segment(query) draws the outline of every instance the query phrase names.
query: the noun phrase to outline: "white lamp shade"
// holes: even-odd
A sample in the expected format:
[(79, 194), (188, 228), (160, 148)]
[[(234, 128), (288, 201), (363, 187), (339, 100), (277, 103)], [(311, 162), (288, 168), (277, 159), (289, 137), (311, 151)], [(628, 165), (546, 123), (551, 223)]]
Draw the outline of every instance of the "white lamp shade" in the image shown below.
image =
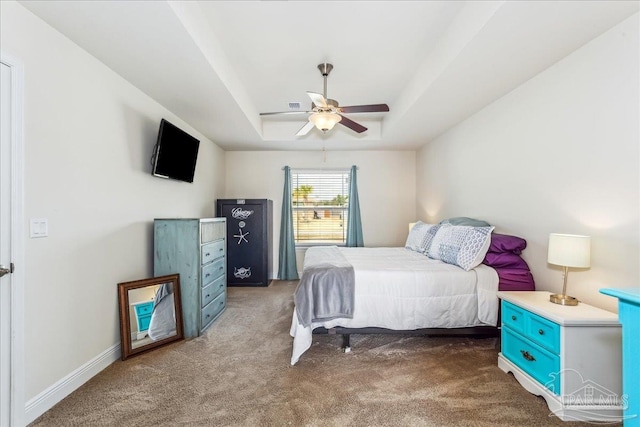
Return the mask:
[(590, 267), (590, 236), (551, 233), (549, 236), (548, 253), (548, 263), (567, 267), (582, 268)]
[(342, 117), (338, 114), (331, 112), (320, 112), (309, 115), (309, 119), (315, 126), (315, 127), (324, 132), (332, 129), (335, 125), (337, 123), (341, 121)]

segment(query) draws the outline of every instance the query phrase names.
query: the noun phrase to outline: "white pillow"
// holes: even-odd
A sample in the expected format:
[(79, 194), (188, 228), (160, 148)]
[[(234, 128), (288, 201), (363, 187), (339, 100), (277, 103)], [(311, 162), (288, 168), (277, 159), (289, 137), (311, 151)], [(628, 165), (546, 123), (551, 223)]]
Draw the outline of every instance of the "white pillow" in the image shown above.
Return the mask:
[(431, 258), (437, 259), (449, 264), (457, 265), (467, 271), (479, 265), (483, 260), (488, 250), (491, 240), (491, 234), (494, 228), (493, 226), (480, 227), (464, 226), (459, 226), (448, 224), (441, 224), (429, 247), (427, 255)]
[(438, 225), (428, 224), (418, 221), (410, 231), (407, 240), (405, 244), (405, 248), (424, 254), (426, 254), (429, 249), (432, 240), (440, 226)]

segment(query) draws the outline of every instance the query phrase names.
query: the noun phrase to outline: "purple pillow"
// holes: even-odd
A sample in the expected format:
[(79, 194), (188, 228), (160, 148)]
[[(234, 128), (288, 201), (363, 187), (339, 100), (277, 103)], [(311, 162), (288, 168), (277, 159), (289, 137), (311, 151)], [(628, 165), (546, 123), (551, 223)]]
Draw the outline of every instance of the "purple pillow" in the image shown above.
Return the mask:
[(490, 246), (487, 252), (498, 253), (508, 253), (519, 254), (526, 248), (527, 242), (523, 239), (519, 237), (508, 235), (492, 233)]
[(514, 253), (507, 253), (509, 252), (501, 253), (487, 252), (485, 257), (483, 263), (484, 264), (497, 269), (500, 268), (516, 269), (529, 270), (527, 263), (518, 255)]
[(535, 283), (532, 275), (530, 271), (519, 269), (501, 269), (495, 269), (499, 277), (499, 291), (535, 291)]

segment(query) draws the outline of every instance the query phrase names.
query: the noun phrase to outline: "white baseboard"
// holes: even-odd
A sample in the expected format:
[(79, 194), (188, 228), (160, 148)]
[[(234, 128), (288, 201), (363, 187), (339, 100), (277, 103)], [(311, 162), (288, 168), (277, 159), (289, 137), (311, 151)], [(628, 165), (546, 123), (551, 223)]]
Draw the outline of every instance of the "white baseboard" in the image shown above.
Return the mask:
[(121, 348), (120, 344), (115, 344), (97, 356), (63, 378), (26, 403), (24, 421), (28, 424), (32, 422), (63, 399), (115, 361), (119, 359), (121, 355)]

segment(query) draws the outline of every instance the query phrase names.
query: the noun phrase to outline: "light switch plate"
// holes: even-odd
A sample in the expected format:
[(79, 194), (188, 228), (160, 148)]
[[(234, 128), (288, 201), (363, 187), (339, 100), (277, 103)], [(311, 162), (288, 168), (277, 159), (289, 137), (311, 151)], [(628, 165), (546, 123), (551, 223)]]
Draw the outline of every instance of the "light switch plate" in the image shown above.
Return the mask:
[(30, 221), (30, 238), (48, 237), (48, 220), (45, 218), (31, 218)]

